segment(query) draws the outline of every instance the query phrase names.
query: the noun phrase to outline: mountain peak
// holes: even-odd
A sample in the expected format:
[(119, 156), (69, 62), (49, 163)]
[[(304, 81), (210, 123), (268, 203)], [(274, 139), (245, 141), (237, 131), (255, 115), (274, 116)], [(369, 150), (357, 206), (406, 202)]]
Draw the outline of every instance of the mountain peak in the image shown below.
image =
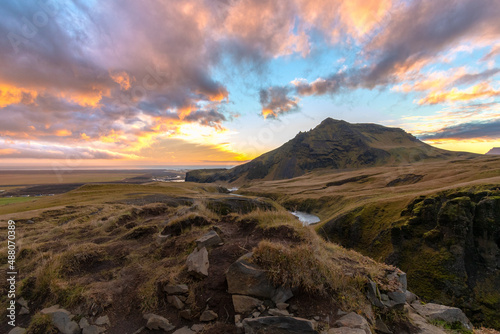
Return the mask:
[[(376, 124), (354, 124), (341, 120), (327, 118), (310, 131), (300, 133), (277, 149), (266, 153), (249, 162), (226, 171), (213, 173), (203, 180), (193, 175), (201, 175), (195, 171), (187, 174), (186, 181), (213, 182), (218, 180), (227, 181), (262, 179), (269, 180), (287, 179), (299, 176), (313, 170), (326, 168), (337, 169), (350, 169), (361, 168), (391, 164), (404, 164), (427, 160), (456, 158), (464, 154), (438, 149), (422, 142), (410, 134), (399, 128), (391, 128)], [(207, 175), (205, 170), (202, 175)]]

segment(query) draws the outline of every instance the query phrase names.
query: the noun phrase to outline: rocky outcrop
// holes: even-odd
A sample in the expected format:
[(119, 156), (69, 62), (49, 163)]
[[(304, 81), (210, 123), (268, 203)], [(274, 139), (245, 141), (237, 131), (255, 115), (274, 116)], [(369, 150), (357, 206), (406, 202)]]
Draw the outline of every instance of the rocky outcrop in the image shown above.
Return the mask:
[(473, 327), (469, 320), (463, 312), (463, 311), (459, 309), (454, 307), (450, 307), (433, 303), (423, 304), (417, 301), (411, 305), (416, 311), (420, 315), (430, 320), (439, 320), (444, 321), (451, 324), (458, 322), (462, 324), (462, 326), (471, 331)]
[[(373, 212), (362, 207), (354, 209), (325, 223), (320, 232), (330, 240), (334, 240), (346, 247), (353, 248), (375, 258), (385, 257), (385, 261), (400, 268), (408, 274), (408, 283), (413, 291), (425, 301), (451, 305), (462, 309), (472, 322), (500, 329), (500, 319), (497, 315), (497, 311), (500, 307), (500, 301), (495, 287), (500, 286), (500, 193), (497, 186), (492, 186), (483, 190), (473, 189), (452, 190), (414, 199), (403, 211), (397, 214), (398, 219), (389, 224), (374, 225), (372, 221), (382, 221), (390, 208), (376, 208), (381, 216), (374, 216)], [(403, 297), (392, 294), (389, 299), (402, 304)], [(370, 226), (369, 234), (377, 237), (367, 237), (366, 226)], [(372, 288), (371, 299), (377, 292)], [(374, 226), (379, 226), (380, 230), (373, 230)]]
[(370, 327), (366, 319), (359, 315), (353, 312), (350, 313), (343, 316), (334, 323), (335, 327), (345, 327), (355, 329), (360, 329), (366, 334), (371, 334), (371, 332)]
[(258, 297), (272, 300), (276, 303), (284, 302), (294, 296), (290, 289), (279, 287), (274, 287), (268, 279), (266, 275), (266, 271), (257, 265), (250, 262), (249, 260), (253, 254), (249, 253), (241, 257), (230, 266), (226, 274), (226, 277), (228, 285), (228, 292), (232, 294), (244, 295)]
[(205, 247), (206, 248), (217, 246), (221, 244), (222, 244), (222, 240), (216, 231), (212, 230), (196, 240), (197, 248), (200, 250)]

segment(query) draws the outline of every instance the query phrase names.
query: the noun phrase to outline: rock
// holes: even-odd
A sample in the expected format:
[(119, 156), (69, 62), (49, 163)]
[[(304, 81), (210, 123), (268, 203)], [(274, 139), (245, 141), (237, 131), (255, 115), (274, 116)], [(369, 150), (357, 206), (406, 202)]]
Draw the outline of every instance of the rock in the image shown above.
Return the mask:
[(257, 318), (260, 317), (261, 313), (257, 311), (255, 312), (253, 312), (252, 315), (253, 318)]
[(82, 334), (98, 334), (103, 333), (105, 332), (105, 328), (94, 325), (90, 325), (90, 326), (84, 328), (82, 332)]
[(222, 231), (220, 227), (216, 226), (212, 226), (212, 229), (220, 236), (218, 237), (223, 236), (224, 236), (224, 232)]
[(79, 324), (78, 322), (80, 328), (83, 329), (90, 326), (90, 324), (86, 318), (84, 317), (82, 317), (79, 322)]
[(233, 295), (232, 297), (234, 309), (236, 313), (249, 313), (253, 311), (253, 310), (264, 303), (260, 300), (252, 297), (241, 295)]
[(166, 242), (170, 237), (170, 235), (167, 235), (159, 234), (156, 236), (155, 243), (159, 246)]
[(382, 308), (384, 307), (384, 304), (380, 301), (381, 296), (376, 283), (371, 280), (367, 283), (367, 297), (373, 305), (377, 307)]
[(180, 301), (181, 300), (182, 302), (186, 302), (187, 298), (186, 296), (182, 295), (177, 295), (177, 299), (178, 297)]
[(209, 261), (208, 258), (208, 252), (206, 248), (199, 249), (201, 250), (196, 249), (188, 256), (186, 264), (188, 269), (188, 273), (196, 277), (203, 278), (208, 276)]
[(403, 292), (406, 292), (407, 290), (407, 274), (403, 272), (401, 272), (398, 277), (402, 287)]
[(22, 307), (18, 314), (19, 315), (25, 315), (30, 313), (28, 308), (24, 307)]
[(228, 292), (232, 294), (248, 295), (270, 299), (275, 294), (275, 289), (271, 284), (271, 282), (267, 279), (265, 270), (256, 265), (249, 262), (248, 260), (252, 255), (254, 253), (247, 253), (241, 257), (229, 267), (226, 276), (228, 287)]
[(418, 301), (411, 304), (418, 314), (430, 320), (439, 320), (444, 321), (449, 323), (460, 322), (466, 329), (472, 330), (473, 327), (469, 320), (463, 312), (459, 309), (454, 307), (450, 307), (438, 304), (430, 303), (423, 305)]
[(77, 323), (74, 321), (72, 321), (69, 315), (69, 312), (65, 310), (60, 310), (62, 311), (57, 311), (50, 313), (53, 325), (63, 334), (80, 334), (81, 330)]
[(379, 317), (378, 317), (375, 322), (375, 324), (374, 328), (377, 333), (388, 334), (394, 334), (389, 329), (382, 319)]
[(335, 322), (334, 326), (337, 327), (345, 327), (356, 328), (364, 330), (366, 334), (371, 334), (370, 326), (365, 318), (353, 312), (352, 312), (345, 315), (343, 316)]
[(184, 310), (183, 310), (179, 312), (179, 316), (187, 320), (191, 320), (192, 316), (192, 311), (190, 309), (186, 309)]
[(226, 278), (228, 283), (228, 292), (232, 294), (246, 295), (271, 299), (276, 303), (284, 302), (293, 296), (293, 294), (289, 288), (280, 288), (276, 289), (267, 278), (266, 271), (255, 264), (249, 262), (248, 260), (252, 255), (252, 253), (247, 253), (241, 257), (230, 266), (226, 274)]
[(274, 294), (271, 299), (275, 304), (287, 302), (286, 301), (293, 297), (293, 294), (290, 288), (286, 288), (281, 287), (277, 288)]
[(165, 331), (169, 331), (174, 329), (176, 327), (171, 324), (170, 324), (169, 320), (161, 316), (153, 314), (145, 314), (144, 317), (147, 321), (146, 327), (151, 330), (155, 330), (162, 329)]
[(36, 223), (32, 220), (28, 220), (24, 223), (27, 224), (33, 224)]
[(290, 316), (289, 312), (286, 310), (280, 310), (276, 308), (277, 309), (271, 309), (267, 312), (271, 315), (276, 316)]
[(181, 310), (184, 308), (184, 304), (177, 296), (173, 295), (174, 296), (167, 296), (167, 302), (174, 306), (175, 307), (179, 310)]
[(204, 325), (202, 324), (196, 324), (192, 326), (191, 329), (192, 330), (197, 333), (203, 331), (204, 327)]
[(29, 309), (28, 304), (28, 302), (22, 297), (20, 297), (17, 301), (17, 303), (23, 307), (27, 308), (28, 309)]
[(328, 330), (328, 334), (363, 334), (367, 333), (363, 330), (358, 328), (341, 327), (339, 328), (333, 328)]
[(243, 326), (246, 334), (255, 334), (263, 332), (268, 333), (291, 334), (319, 334), (315, 329), (314, 331), (313, 323), (306, 319), (290, 317), (270, 316), (272, 317), (262, 317), (251, 319), (243, 319)]
[(190, 328), (186, 326), (184, 327), (183, 327), (173, 332), (172, 334), (193, 334), (196, 332), (194, 331), (190, 329), (188, 329)]
[(111, 326), (111, 324), (108, 316), (107, 315), (103, 315), (105, 316), (98, 317), (95, 321), (94, 323), (99, 326), (105, 325), (106, 326)]
[(217, 319), (218, 317), (217, 313), (214, 313), (216, 312), (209, 310), (207, 310), (203, 312), (200, 317), (200, 321), (205, 322), (209, 322)]
[(292, 305), (291, 304), (290, 309), (292, 312), (297, 312), (299, 308), (298, 307), (297, 305)]
[(406, 303), (411, 304), (419, 298), (413, 293), (407, 290), (405, 293), (406, 301)]
[(169, 295), (178, 295), (187, 294), (189, 291), (189, 289), (187, 285), (183, 284), (178, 284), (180, 285), (167, 285), (164, 287), (164, 291)]
[(21, 327), (15, 327), (9, 331), (8, 334), (24, 334), (26, 333), (26, 329)]
[(421, 334), (446, 334), (443, 330), (437, 327), (430, 324), (411, 307), (409, 305), (405, 305), (405, 308), (408, 312), (409, 317), (412, 323), (419, 329), (418, 333)]
[(288, 308), (289, 304), (285, 303), (277, 303), (276, 306), (279, 310), (286, 310)]
[(212, 246), (216, 246), (222, 243), (222, 239), (219, 236), (215, 230), (212, 230), (207, 233), (198, 239), (196, 241), (197, 247), (199, 250), (205, 247), (208, 248)]
[(319, 321), (320, 319), (320, 317), (319, 316), (315, 316), (312, 318), (316, 321)]
[(406, 302), (406, 295), (404, 292), (398, 291), (392, 291), (387, 294), (391, 302), (391, 307), (399, 307), (400, 305), (401, 309)]

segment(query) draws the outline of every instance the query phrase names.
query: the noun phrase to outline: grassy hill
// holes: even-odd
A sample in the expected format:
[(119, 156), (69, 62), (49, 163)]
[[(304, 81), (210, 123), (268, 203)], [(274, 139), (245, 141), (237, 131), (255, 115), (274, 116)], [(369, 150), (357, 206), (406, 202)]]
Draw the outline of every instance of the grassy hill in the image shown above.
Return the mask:
[(301, 133), (280, 147), (261, 156), (247, 163), (228, 170), (218, 170), (211, 172), (207, 170), (187, 172), (186, 181), (205, 182), (225, 181), (230, 182), (244, 182), (250, 180), (273, 180), (288, 179), (303, 175), (310, 171), (321, 169), (335, 169), (340, 170), (362, 168), (372, 166), (395, 165), (425, 161), (473, 157), (473, 154), (452, 152), (435, 148), (420, 141), (413, 136), (398, 128), (391, 128), (374, 124), (351, 124), (347, 122), (328, 118), (311, 131)]

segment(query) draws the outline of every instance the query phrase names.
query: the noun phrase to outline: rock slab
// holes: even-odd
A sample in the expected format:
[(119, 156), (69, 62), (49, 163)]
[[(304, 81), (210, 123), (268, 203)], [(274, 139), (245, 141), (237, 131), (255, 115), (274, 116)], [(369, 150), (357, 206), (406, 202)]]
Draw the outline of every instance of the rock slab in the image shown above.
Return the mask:
[(318, 334), (318, 332), (314, 329), (313, 322), (306, 319), (290, 317), (279, 317), (281, 316), (273, 317), (262, 317), (250, 319), (243, 319), (243, 327), (246, 334), (270, 333), (277, 334)]

